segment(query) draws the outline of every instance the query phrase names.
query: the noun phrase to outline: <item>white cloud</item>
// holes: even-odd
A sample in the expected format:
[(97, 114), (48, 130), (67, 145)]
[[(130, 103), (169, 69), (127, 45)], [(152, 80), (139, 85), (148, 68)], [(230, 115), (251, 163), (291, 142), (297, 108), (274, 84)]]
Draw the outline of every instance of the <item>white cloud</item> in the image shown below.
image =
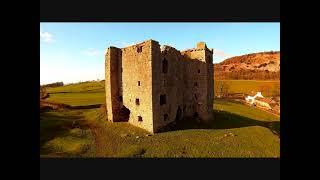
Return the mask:
[(85, 50), (83, 53), (88, 56), (96, 56), (101, 54), (102, 52), (98, 50), (93, 48), (88, 48), (90, 49)]
[(233, 56), (233, 55), (227, 53), (222, 50), (218, 49), (214, 49), (213, 54), (213, 62), (216, 63), (220, 62), (224, 60)]
[(51, 33), (47, 32), (40, 31), (40, 41), (42, 41), (46, 43), (50, 43), (54, 41), (53, 36)]
[(222, 50), (216, 49), (214, 49), (214, 55), (218, 57), (224, 58), (230, 56), (231, 56), (231, 55), (227, 53)]

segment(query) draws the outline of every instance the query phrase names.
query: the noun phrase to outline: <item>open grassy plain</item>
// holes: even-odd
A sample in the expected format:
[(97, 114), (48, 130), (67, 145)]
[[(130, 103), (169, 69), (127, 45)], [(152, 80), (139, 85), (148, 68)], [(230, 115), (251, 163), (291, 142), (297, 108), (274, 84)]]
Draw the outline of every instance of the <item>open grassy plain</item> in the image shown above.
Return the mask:
[[(279, 117), (258, 109), (235, 102), (220, 99), (214, 101), (214, 110), (215, 114), (214, 121), (208, 124), (199, 124), (192, 119), (187, 119), (182, 124), (178, 124), (176, 130), (159, 133), (152, 135), (142, 129), (133, 126), (125, 122), (117, 123), (111, 123), (106, 121), (106, 117), (101, 108), (81, 109), (67, 109), (46, 111), (40, 113), (40, 153), (41, 157), (167, 157), (210, 157), (214, 158), (271, 157), (280, 157), (280, 121)], [(48, 101), (68, 104), (72, 106), (83, 106), (104, 103), (104, 86), (103, 82), (90, 82), (88, 83), (77, 84), (47, 89), (50, 94)]]

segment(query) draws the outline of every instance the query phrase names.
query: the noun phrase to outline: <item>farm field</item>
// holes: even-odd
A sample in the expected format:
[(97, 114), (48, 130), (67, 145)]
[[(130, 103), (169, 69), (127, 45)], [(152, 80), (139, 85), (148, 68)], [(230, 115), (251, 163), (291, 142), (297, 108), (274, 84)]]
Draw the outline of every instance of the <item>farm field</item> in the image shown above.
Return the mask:
[[(170, 157), (210, 157), (217, 158), (221, 157), (226, 158), (234, 157), (238, 158), (247, 157), (280, 157), (280, 119), (276, 116), (258, 109), (235, 102), (220, 99), (214, 101), (214, 111), (215, 113), (214, 122), (204, 125), (197, 124), (193, 119), (188, 119), (182, 124), (177, 124), (177, 130), (165, 132), (147, 136), (148, 132), (124, 122), (114, 123), (107, 122), (105, 115), (101, 108), (84, 109), (72, 109), (52, 110), (40, 113), (40, 157)], [(90, 82), (88, 83), (76, 84), (53, 88), (48, 88), (49, 96), (48, 101), (68, 104), (72, 106), (83, 106), (104, 103), (104, 82)], [(241, 86), (236, 82), (232, 82), (235, 90)], [(254, 87), (251, 82), (244, 86), (250, 86)]]
[[(47, 100), (55, 102), (64, 103), (73, 106), (101, 104), (105, 103), (105, 93), (104, 91), (105, 85), (103, 81), (98, 82), (88, 82), (63, 86), (62, 87), (48, 88), (47, 92), (51, 95)], [(273, 93), (280, 85), (280, 81), (268, 81), (246, 80), (216, 80), (214, 84), (216, 87), (219, 82), (225, 82), (229, 85), (229, 89), (230, 93), (242, 93), (249, 94), (253, 91), (260, 91), (262, 87), (269, 87), (269, 95), (273, 97)], [(264, 92), (261, 93), (265, 96), (267, 94)]]
[(59, 87), (50, 88), (49, 87), (47, 91), (50, 95), (48, 99), (47, 100), (49, 101), (67, 104), (73, 106), (82, 106), (99, 104), (103, 104), (105, 101), (105, 86), (104, 82), (99, 81), (101, 82), (88, 82), (76, 84), (67, 85)]
[(50, 96), (47, 100), (49, 101), (67, 104), (73, 106), (85, 106), (90, 105), (103, 104), (105, 101), (105, 93), (103, 92), (70, 92), (66, 93), (56, 93), (50, 94)]
[[(240, 93), (249, 94), (253, 92), (256, 92), (261, 91), (264, 96), (274, 96), (280, 88), (280, 81), (276, 80), (272, 81), (252, 80), (215, 80), (215, 81), (214, 85), (217, 86), (219, 82), (224, 82), (228, 84), (229, 86), (229, 92), (232, 93)], [(269, 92), (266, 92), (266, 88), (270, 89), (269, 90)]]

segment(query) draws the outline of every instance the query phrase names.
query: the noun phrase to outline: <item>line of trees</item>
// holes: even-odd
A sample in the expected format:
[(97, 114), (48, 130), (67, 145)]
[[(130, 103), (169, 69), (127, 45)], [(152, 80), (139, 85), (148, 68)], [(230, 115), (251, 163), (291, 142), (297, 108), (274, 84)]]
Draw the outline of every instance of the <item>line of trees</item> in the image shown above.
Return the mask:
[(279, 72), (261, 71), (239, 70), (241, 71), (226, 72), (224, 71), (214, 71), (214, 78), (218, 80), (226, 80), (230, 79), (237, 80), (279, 80), (280, 78), (280, 70)]
[(57, 82), (53, 83), (47, 84), (40, 86), (45, 88), (52, 87), (57, 87), (62, 86), (65, 84), (62, 82)]
[(231, 85), (224, 81), (215, 81), (214, 84), (215, 82), (214, 89), (214, 96), (220, 98), (227, 98), (229, 94), (230, 86)]
[(256, 92), (260, 92), (266, 97), (279, 97), (280, 95), (280, 84), (268, 84), (262, 85), (256, 88), (252, 91), (249, 91), (245, 89), (239, 92), (230, 92), (230, 84), (226, 81), (215, 81), (214, 84), (214, 96), (218, 98), (227, 98), (242, 97), (248, 95), (255, 95)]
[(264, 85), (259, 87), (259, 91), (262, 92), (263, 95), (267, 97), (273, 96), (271, 97), (276, 97), (280, 96), (280, 85), (278, 84), (279, 85), (274, 85), (272, 86), (268, 85)]

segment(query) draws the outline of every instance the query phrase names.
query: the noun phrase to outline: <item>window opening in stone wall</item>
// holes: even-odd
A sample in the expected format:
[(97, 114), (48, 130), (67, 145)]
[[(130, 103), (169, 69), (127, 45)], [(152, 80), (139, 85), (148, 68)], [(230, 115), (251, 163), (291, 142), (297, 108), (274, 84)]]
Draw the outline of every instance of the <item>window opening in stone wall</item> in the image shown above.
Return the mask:
[(200, 69), (198, 69), (198, 73), (200, 73)]
[(140, 122), (144, 121), (143, 120), (141, 116), (138, 116), (138, 121)]
[(164, 121), (167, 121), (168, 117), (168, 114), (164, 114)]
[(138, 98), (136, 100), (136, 105), (140, 105), (140, 102)]
[(138, 81), (138, 86), (140, 86), (140, 81)]
[(162, 62), (162, 71), (163, 73), (167, 73), (168, 69), (168, 62), (165, 57), (164, 60)]
[(160, 105), (162, 105), (166, 104), (166, 95), (164, 94), (165, 95), (160, 95)]
[(138, 46), (140, 47), (137, 47), (137, 51), (138, 53), (142, 52), (142, 46)]
[(196, 83), (195, 81), (194, 86), (197, 87), (198, 85), (197, 81)]

